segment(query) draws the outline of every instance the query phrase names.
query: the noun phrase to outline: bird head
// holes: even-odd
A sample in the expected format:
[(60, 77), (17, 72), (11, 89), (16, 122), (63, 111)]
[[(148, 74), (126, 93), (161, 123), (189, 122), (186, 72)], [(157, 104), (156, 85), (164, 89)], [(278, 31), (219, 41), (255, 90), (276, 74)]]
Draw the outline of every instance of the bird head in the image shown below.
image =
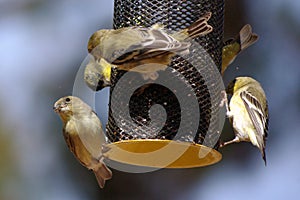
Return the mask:
[(59, 115), (64, 122), (68, 121), (72, 115), (73, 116), (78, 110), (82, 110), (80, 109), (76, 109), (81, 106), (81, 101), (79, 98), (72, 96), (65, 96), (56, 101), (53, 107), (54, 111), (59, 114)]
[(243, 87), (249, 84), (254, 84), (252, 83), (259, 84), (257, 81), (250, 77), (238, 77), (236, 78), (229, 83), (226, 89), (226, 91), (228, 94), (232, 94)]
[(99, 62), (92, 59), (90, 61), (87, 65), (84, 72), (84, 80), (88, 87), (94, 91), (98, 91), (102, 89), (111, 85), (111, 70), (112, 66), (102, 58)]
[(99, 46), (102, 41), (109, 30), (103, 29), (104, 30), (99, 30), (92, 34), (88, 42), (88, 47), (87, 45), (88, 51), (90, 53), (98, 46)]

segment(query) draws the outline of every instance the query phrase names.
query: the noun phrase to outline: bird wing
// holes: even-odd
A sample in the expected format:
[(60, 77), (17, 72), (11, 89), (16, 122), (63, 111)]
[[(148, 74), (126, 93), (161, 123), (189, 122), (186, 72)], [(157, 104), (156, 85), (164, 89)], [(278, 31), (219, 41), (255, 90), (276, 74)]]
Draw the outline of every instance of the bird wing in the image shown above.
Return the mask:
[(71, 140), (70, 136), (65, 129), (65, 126), (63, 129), (63, 135), (68, 147), (69, 148), (71, 152), (75, 154), (75, 143), (74, 145), (72, 138)]
[(120, 65), (124, 63), (133, 61), (135, 62), (141, 60), (150, 58), (162, 55), (168, 53), (166, 54), (174, 53), (172, 54), (179, 53), (187, 53), (190, 46), (190, 42), (181, 42), (177, 40), (168, 34), (158, 25), (155, 25), (150, 28), (132, 27), (139, 33), (141, 40), (138, 40), (136, 44), (131, 45), (125, 52), (119, 52), (115, 53), (115, 60), (111, 63), (116, 65)]
[(76, 123), (76, 128), (78, 132), (78, 135), (82, 143), (92, 156), (92, 157), (97, 158), (101, 155), (101, 148), (103, 143), (105, 143), (105, 139), (104, 134), (101, 123), (96, 114), (92, 111), (91, 112), (91, 113), (85, 117), (83, 117), (78, 121)]
[(244, 91), (240, 93), (240, 96), (243, 101), (250, 118), (257, 132), (258, 133), (257, 138), (260, 144), (263, 148), (265, 145), (265, 138), (267, 137), (268, 133), (268, 114), (267, 105), (264, 109), (258, 99), (249, 91)]

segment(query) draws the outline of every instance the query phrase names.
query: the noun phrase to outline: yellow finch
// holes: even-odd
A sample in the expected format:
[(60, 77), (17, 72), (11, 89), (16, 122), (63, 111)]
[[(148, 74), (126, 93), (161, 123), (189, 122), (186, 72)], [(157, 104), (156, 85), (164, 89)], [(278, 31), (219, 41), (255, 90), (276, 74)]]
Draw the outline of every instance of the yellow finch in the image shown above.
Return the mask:
[(229, 84), (226, 90), (227, 93), (232, 95), (228, 109), (227, 97), (225, 97), (226, 106), (227, 110), (227, 115), (233, 127), (235, 133), (235, 137), (233, 140), (226, 142), (221, 146), (224, 146), (233, 143), (242, 141), (251, 142), (254, 146), (258, 147), (262, 155), (262, 157), (266, 165), (266, 157), (265, 152), (266, 140), (268, 133), (268, 107), (266, 97), (263, 89), (259, 83), (252, 78), (248, 77), (237, 77)]
[(252, 32), (252, 27), (248, 24), (242, 28), (237, 36), (233, 39), (227, 40), (224, 44), (224, 46), (222, 50), (222, 67), (221, 74), (223, 75), (228, 66), (233, 62), (238, 54), (245, 49), (255, 43), (258, 39), (258, 35)]
[(63, 123), (63, 135), (68, 147), (80, 163), (87, 168), (93, 171), (96, 177), (100, 187), (103, 188), (106, 180), (110, 179), (112, 177), (112, 173), (110, 169), (104, 164), (102, 154), (102, 145), (105, 141), (105, 138), (101, 123), (95, 112), (85, 103), (80, 99), (76, 97), (72, 96), (67, 96), (59, 99), (54, 105), (54, 109), (59, 115)]
[(88, 87), (94, 91), (98, 91), (102, 89), (111, 85), (111, 71), (112, 66), (103, 59), (102, 59), (99, 61), (96, 60), (92, 57), (91, 57), (89, 62), (86, 66), (84, 72), (84, 80)]
[[(133, 71), (145, 74), (156, 72), (159, 70), (165, 70), (174, 55), (179, 54), (183, 55), (188, 54), (191, 44), (190, 40), (197, 37), (206, 35), (214, 29), (208, 23), (208, 21), (211, 17), (211, 12), (207, 12), (204, 16), (201, 17), (190, 26), (187, 28), (171, 34), (160, 24), (155, 24), (149, 28), (143, 27), (129, 27), (117, 29), (118, 30), (107, 29), (96, 31), (90, 38), (88, 44), (88, 52), (92, 54), (98, 63), (95, 67), (99, 68), (106, 67), (101, 65), (103, 59), (106, 61), (103, 63), (109, 63), (119, 70)], [(98, 72), (92, 74), (93, 78), (84, 78), (88, 85), (93, 89), (100, 89), (106, 86), (101, 79), (96, 86), (96, 82), (90, 80), (97, 80), (98, 76), (109, 81), (108, 72), (106, 75), (100, 74), (104, 71), (103, 69), (93, 70)], [(90, 69), (86, 71), (91, 71)]]

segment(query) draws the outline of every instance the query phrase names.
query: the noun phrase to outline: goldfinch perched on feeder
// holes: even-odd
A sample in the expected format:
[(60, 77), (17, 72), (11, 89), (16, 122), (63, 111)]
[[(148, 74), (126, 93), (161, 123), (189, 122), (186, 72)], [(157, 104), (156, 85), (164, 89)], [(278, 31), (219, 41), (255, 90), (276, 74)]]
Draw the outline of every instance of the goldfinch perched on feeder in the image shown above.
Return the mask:
[(229, 84), (226, 90), (227, 93), (232, 95), (228, 108), (226, 93), (225, 94), (224, 100), (227, 110), (227, 115), (233, 127), (235, 134), (235, 138), (232, 140), (224, 143), (220, 146), (224, 146), (229, 144), (243, 141), (250, 142), (255, 146), (259, 148), (263, 159), (266, 165), (266, 157), (265, 152), (266, 140), (268, 133), (268, 122), (269, 118), (268, 113), (268, 107), (266, 97), (263, 89), (259, 83), (252, 78), (248, 77), (237, 77)]
[(93, 171), (97, 179), (99, 186), (103, 188), (106, 180), (111, 179), (112, 173), (110, 169), (104, 164), (102, 154), (102, 145), (105, 141), (105, 137), (100, 120), (90, 107), (80, 99), (76, 97), (72, 96), (67, 96), (59, 99), (54, 105), (54, 109), (59, 115), (63, 123), (63, 134), (68, 147), (80, 163), (87, 168)]
[(221, 74), (223, 75), (228, 66), (234, 61), (236, 57), (239, 53), (253, 44), (258, 40), (259, 36), (256, 34), (252, 32), (252, 27), (248, 24), (242, 28), (237, 36), (233, 39), (227, 40), (224, 44), (224, 46), (222, 50), (222, 67)]
[(103, 59), (102, 59), (99, 61), (96, 60), (92, 57), (91, 57), (88, 64), (86, 66), (84, 72), (84, 80), (88, 87), (94, 91), (98, 91), (102, 89), (111, 85), (111, 79), (112, 65), (108, 63)]
[[(162, 25), (156, 24), (149, 28), (141, 27), (128, 27), (115, 30), (111, 29), (107, 30), (100, 30), (95, 32), (90, 38), (88, 44), (88, 52), (92, 54), (99, 65), (95, 65), (95, 67), (100, 68), (105, 67), (100, 63), (108, 63), (119, 70), (133, 71), (145, 74), (156, 72), (159, 70), (165, 70), (170, 63), (173, 56), (177, 54), (185, 55), (189, 53), (190, 43), (191, 39), (210, 33), (213, 29), (208, 23), (208, 21), (211, 17), (212, 13), (208, 12), (187, 28), (169, 35)], [(99, 80), (99, 83), (95, 86), (97, 78), (109, 80), (108, 76), (101, 73), (106, 70), (101, 70), (103, 69), (92, 70), (97, 73), (90, 74), (91, 69), (87, 67), (85, 74), (85, 81), (89, 87), (97, 91), (108, 85), (101, 83), (105, 81)]]

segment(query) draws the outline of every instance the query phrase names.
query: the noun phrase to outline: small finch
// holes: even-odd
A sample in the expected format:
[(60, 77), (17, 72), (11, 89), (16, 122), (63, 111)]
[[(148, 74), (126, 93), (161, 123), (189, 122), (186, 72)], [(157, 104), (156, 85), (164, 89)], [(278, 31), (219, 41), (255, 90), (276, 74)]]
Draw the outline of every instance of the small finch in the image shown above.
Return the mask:
[[(111, 66), (120, 70), (132, 71), (142, 73), (143, 77), (154, 79), (158, 76), (154, 74), (150, 75), (144, 75), (147, 74), (156, 73), (160, 70), (165, 70), (170, 63), (173, 56), (177, 54), (181, 55), (185, 55), (189, 53), (189, 49), (191, 45), (191, 40), (197, 37), (206, 35), (214, 29), (208, 24), (208, 20), (211, 18), (212, 12), (208, 12), (187, 28), (179, 31), (172, 34), (161, 25), (159, 24), (155, 24), (149, 28), (143, 27), (128, 27), (115, 30), (111, 29), (105, 29), (97, 31), (90, 37), (88, 44), (88, 52), (93, 55), (96, 61), (99, 65), (94, 66), (100, 69), (95, 70), (87, 69), (86, 74), (91, 74), (84, 79), (88, 86), (95, 90), (101, 89), (106, 86), (101, 79), (109, 80), (108, 73), (106, 75), (102, 74), (105, 70), (101, 69), (102, 68), (108, 69), (107, 65), (103, 67), (102, 63), (109, 63)], [(95, 86), (95, 80), (99, 79), (99, 83)], [(91, 71), (97, 71), (97, 73), (88, 73)]]
[(102, 146), (105, 142), (105, 138), (101, 123), (95, 112), (85, 103), (77, 97), (71, 96), (67, 96), (59, 99), (54, 105), (54, 109), (56, 113), (58, 113), (63, 123), (63, 135), (68, 147), (80, 163), (87, 168), (93, 171), (97, 179), (99, 185), (102, 189), (105, 185), (105, 181), (111, 179), (112, 175), (111, 170), (107, 167), (103, 161), (102, 152)]
[(84, 72), (84, 80), (88, 87), (94, 91), (98, 91), (106, 87), (111, 86), (111, 79), (112, 65), (108, 63), (103, 59), (102, 59), (99, 61), (96, 60), (92, 57), (91, 57), (88, 64), (86, 66)]
[(220, 146), (224, 146), (229, 144), (243, 141), (250, 142), (255, 146), (259, 148), (263, 159), (266, 165), (266, 156), (265, 154), (266, 140), (268, 133), (268, 123), (269, 119), (268, 112), (268, 106), (265, 94), (263, 89), (259, 83), (252, 78), (248, 77), (237, 77), (229, 84), (226, 90), (227, 93), (232, 95), (228, 108), (226, 93), (224, 99), (227, 111), (227, 115), (233, 127), (235, 134), (235, 138), (232, 140), (224, 143)]
[(230, 39), (225, 42), (222, 51), (222, 67), (221, 74), (223, 75), (228, 66), (233, 62), (239, 53), (253, 44), (258, 40), (259, 36), (256, 34), (252, 32), (252, 27), (248, 24), (241, 29), (239, 33), (234, 39)]

